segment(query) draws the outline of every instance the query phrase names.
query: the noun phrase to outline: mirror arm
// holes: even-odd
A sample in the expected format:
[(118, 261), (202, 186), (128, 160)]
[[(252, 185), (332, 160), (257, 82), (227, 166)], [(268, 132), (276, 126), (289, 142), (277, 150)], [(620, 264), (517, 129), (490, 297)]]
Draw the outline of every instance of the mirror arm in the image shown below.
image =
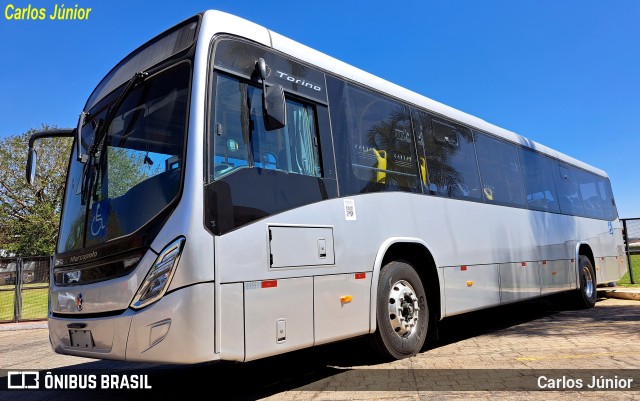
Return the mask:
[(266, 83), (267, 67), (264, 58), (260, 57), (256, 62), (256, 69), (257, 69), (261, 79), (263, 91), (262, 90), (263, 101), (263, 105), (267, 106), (266, 105), (267, 96), (266, 98), (267, 93), (266, 88), (267, 90)]
[(28, 154), (26, 170), (26, 179), (29, 184), (33, 185), (33, 180), (31, 179), (36, 177), (32, 175), (35, 151), (34, 148), (34, 144), (36, 140), (44, 138), (57, 137), (74, 137), (75, 135), (76, 129), (51, 129), (53, 130), (38, 131), (31, 135), (28, 142)]
[(41, 131), (36, 132), (30, 136), (28, 145), (30, 150), (32, 149), (35, 141), (42, 138), (55, 137), (74, 137), (75, 133), (75, 129), (68, 128), (66, 129), (56, 129)]
[(267, 131), (273, 131), (282, 128), (286, 126), (286, 106), (283, 87), (280, 85), (275, 85), (268, 88), (266, 84), (267, 70), (267, 66), (265, 61), (263, 58), (259, 58), (256, 62), (256, 69), (262, 81), (263, 91), (262, 103), (265, 122), (265, 127)]
[(77, 160), (84, 163), (88, 160), (88, 155), (82, 153), (82, 147), (81, 142), (82, 138), (81, 134), (83, 125), (84, 125), (85, 119), (89, 114), (89, 113), (82, 111), (80, 114), (77, 129), (75, 130), (76, 152), (77, 156)]

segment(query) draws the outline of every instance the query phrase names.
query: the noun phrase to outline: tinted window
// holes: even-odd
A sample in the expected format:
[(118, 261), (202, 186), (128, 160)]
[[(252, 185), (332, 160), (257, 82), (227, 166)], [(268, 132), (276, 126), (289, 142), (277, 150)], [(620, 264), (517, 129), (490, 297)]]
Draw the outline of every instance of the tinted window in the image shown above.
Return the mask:
[(553, 176), (553, 161), (544, 155), (520, 147), (520, 157), (521, 167), (526, 193), (527, 204), (529, 208), (539, 210), (556, 212), (560, 212)]
[(425, 192), (429, 192), (429, 178), (427, 173), (426, 152), (425, 146), (426, 138), (430, 131), (430, 118), (428, 114), (416, 110), (412, 110), (412, 115), (413, 127), (418, 155), (419, 176), (421, 183), (425, 188)]
[(556, 186), (561, 213), (579, 215), (584, 215), (584, 211), (580, 189), (577, 179), (577, 169), (561, 163), (557, 164), (555, 178)]
[(378, 191), (420, 191), (418, 177), (414, 143), (411, 131), (411, 122), (408, 108), (387, 98), (369, 91), (336, 80), (328, 78), (329, 92), (332, 114), (332, 121), (339, 172), (339, 179), (342, 195)]
[(580, 189), (581, 197), (583, 202), (584, 214), (589, 217), (601, 219), (605, 217), (603, 210), (602, 199), (600, 195), (596, 176), (583, 170), (575, 170)]
[(597, 177), (599, 193), (601, 197), (604, 216), (605, 219), (610, 220), (614, 220), (617, 216), (617, 212), (614, 199), (612, 193), (610, 182), (609, 180), (601, 177)]
[(516, 146), (512, 144), (478, 133), (476, 136), (476, 148), (480, 173), (482, 181), (484, 199), (489, 203), (501, 203), (513, 205), (524, 205), (524, 191), (517, 152)]
[(431, 120), (428, 114), (417, 111), (414, 119), (419, 151), (423, 152), (420, 156), (420, 168), (425, 174), (429, 193), (454, 198), (462, 198), (481, 199), (481, 192), (474, 146), (474, 134), (469, 130), (461, 126), (441, 120)]

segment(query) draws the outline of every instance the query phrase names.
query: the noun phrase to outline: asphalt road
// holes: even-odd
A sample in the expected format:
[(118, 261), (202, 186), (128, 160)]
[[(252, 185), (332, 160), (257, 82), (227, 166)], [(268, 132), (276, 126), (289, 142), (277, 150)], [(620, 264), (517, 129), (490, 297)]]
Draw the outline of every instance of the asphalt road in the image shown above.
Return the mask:
[[(325, 400), (404, 399), (527, 399), (555, 400), (564, 399), (640, 399), (640, 301), (603, 299), (591, 310), (573, 310), (559, 307), (559, 299), (545, 299), (476, 312), (442, 321), (439, 342), (430, 345), (417, 356), (400, 361), (384, 362), (375, 357), (362, 339), (318, 347), (244, 364), (218, 363), (189, 366), (154, 365), (91, 360), (54, 354), (50, 349), (46, 329), (0, 331), (0, 370), (0, 375), (6, 375), (6, 370), (39, 370), (55, 372), (102, 373), (124, 369), (132, 373), (149, 373), (152, 390), (94, 391), (28, 390), (0, 391), (0, 399), (33, 400), (92, 400), (165, 399), (173, 389), (193, 395), (195, 389), (208, 396), (192, 398), (216, 399)], [(636, 378), (630, 389), (595, 391), (585, 389), (566, 391), (512, 391), (516, 388), (532, 390), (541, 374), (553, 381), (576, 374), (575, 368), (589, 376)], [(6, 388), (6, 379), (0, 379), (0, 389)]]

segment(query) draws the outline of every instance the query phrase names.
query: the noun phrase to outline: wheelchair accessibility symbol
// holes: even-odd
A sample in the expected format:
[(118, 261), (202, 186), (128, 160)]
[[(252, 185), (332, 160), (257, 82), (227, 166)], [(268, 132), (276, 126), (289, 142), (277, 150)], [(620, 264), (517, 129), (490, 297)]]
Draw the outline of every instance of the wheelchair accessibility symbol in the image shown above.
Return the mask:
[(90, 228), (90, 234), (89, 239), (103, 238), (106, 234), (106, 224), (108, 220), (110, 211), (109, 208), (110, 203), (108, 199), (104, 201), (97, 202), (92, 205)]

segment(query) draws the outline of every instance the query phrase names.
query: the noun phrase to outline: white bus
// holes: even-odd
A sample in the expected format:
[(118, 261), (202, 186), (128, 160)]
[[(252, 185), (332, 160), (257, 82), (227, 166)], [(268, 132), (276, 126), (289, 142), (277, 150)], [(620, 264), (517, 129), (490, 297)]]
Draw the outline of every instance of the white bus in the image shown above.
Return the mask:
[(594, 307), (597, 284), (615, 281), (625, 272), (626, 260), (613, 194), (605, 172), (501, 128), (397, 86), (241, 18), (209, 10), (178, 25), (141, 46), (113, 68), (88, 98), (76, 129), (42, 132), (31, 137), (27, 176), (31, 182), (35, 174), (34, 140), (47, 136), (74, 136), (50, 291), (49, 331), (53, 349), (58, 353), (105, 359), (183, 363), (217, 360), (246, 361), (367, 334), (385, 357), (402, 358), (416, 354), (444, 317), (560, 292), (573, 292), (573, 300), (584, 307)]

